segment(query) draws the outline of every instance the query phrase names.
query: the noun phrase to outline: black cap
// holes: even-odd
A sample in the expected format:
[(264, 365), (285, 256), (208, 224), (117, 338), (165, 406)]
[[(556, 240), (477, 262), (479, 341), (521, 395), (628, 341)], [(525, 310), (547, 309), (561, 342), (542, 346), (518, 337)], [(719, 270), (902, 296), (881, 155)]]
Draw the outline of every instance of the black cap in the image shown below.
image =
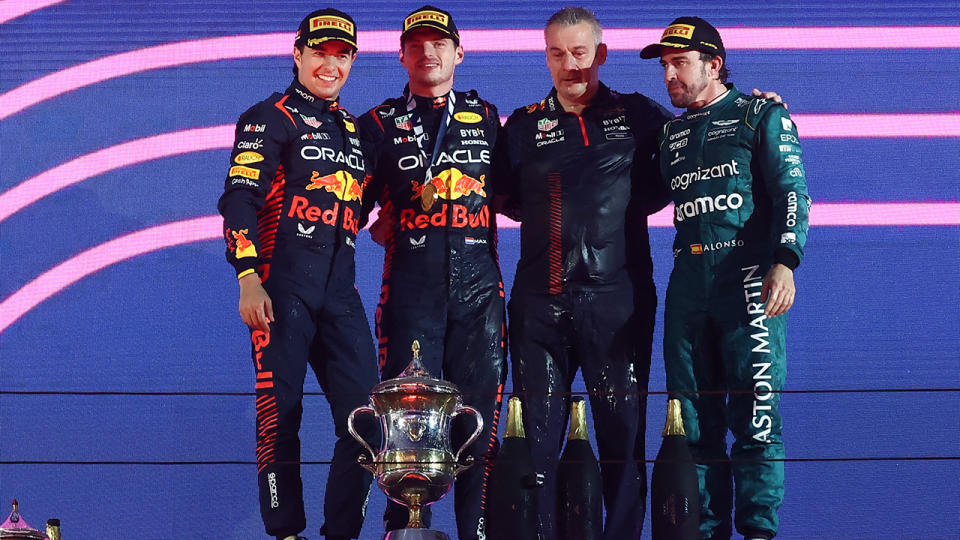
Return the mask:
[(295, 46), (299, 47), (303, 46), (314, 48), (327, 41), (334, 40), (341, 40), (357, 50), (357, 34), (355, 22), (349, 15), (336, 9), (328, 8), (315, 11), (306, 16), (300, 24), (296, 35)]
[(725, 60), (725, 50), (719, 33), (709, 22), (697, 17), (681, 17), (674, 20), (664, 31), (658, 43), (651, 44), (641, 49), (641, 57), (645, 59), (656, 58), (661, 56), (665, 48), (669, 50), (693, 49), (720, 57)]
[(425, 5), (406, 16), (403, 23), (403, 28), (401, 36), (401, 42), (402, 44), (409, 32), (421, 28), (430, 28), (441, 32), (453, 40), (455, 44), (459, 46), (460, 40), (459, 34), (456, 26), (450, 13), (435, 7), (429, 5)]

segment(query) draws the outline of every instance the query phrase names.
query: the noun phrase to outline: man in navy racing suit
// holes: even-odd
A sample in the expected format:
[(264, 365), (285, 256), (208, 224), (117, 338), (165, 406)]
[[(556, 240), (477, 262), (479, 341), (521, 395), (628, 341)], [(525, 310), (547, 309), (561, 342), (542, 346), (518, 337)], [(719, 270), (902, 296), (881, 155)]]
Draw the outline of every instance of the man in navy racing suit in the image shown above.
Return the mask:
[[(660, 41), (641, 50), (644, 58), (659, 57), (672, 104), (687, 111), (664, 126), (659, 138), (661, 172), (675, 204), (675, 261), (666, 296), (664, 350), (668, 390), (681, 400), (685, 428), (692, 454), (699, 462), (701, 537), (716, 539), (731, 538), (731, 510), (735, 501), (735, 528), (748, 539), (771, 539), (778, 531), (777, 512), (783, 501), (784, 471), (779, 404), (786, 372), (786, 313), (793, 304), (795, 292), (793, 272), (802, 260), (808, 228), (809, 201), (797, 129), (783, 105), (742, 94), (726, 80), (726, 55), (719, 33), (709, 23), (697, 17), (680, 17), (665, 30)], [(728, 428), (735, 438), (728, 459), (726, 438)]]
[[(256, 382), (256, 444), (260, 505), (266, 533), (279, 539), (294, 539), (306, 526), (299, 465), (303, 386), (307, 364), (311, 366), (329, 402), (337, 436), (324, 499), (325, 523), (320, 532), (330, 539), (358, 538), (372, 476), (355, 463), (362, 446), (347, 433), (346, 420), (351, 410), (366, 403), (369, 390), (377, 383), (375, 353), (366, 316), (354, 283), (354, 244), (359, 224), (365, 165), (355, 119), (336, 102), (356, 55), (356, 27), (349, 16), (332, 8), (310, 13), (300, 24), (293, 53), (296, 77), (284, 94), (276, 93), (247, 110), (238, 120), (230, 170), (217, 208), (223, 216), (228, 261), (234, 266), (240, 285), (239, 313), (251, 330)], [(359, 427), (367, 439), (375, 439), (378, 428), (371, 422)]]
[[(459, 539), (483, 538), (484, 493), (489, 472), (489, 457), (497, 454), (496, 433), (506, 369), (504, 291), (496, 254), (495, 222), (489, 204), (494, 190), (490, 161), (500, 127), (497, 108), (478, 97), (476, 91), (453, 91), (454, 70), (464, 57), (457, 30), (450, 13), (426, 5), (404, 18), (400, 60), (410, 76), (402, 97), (389, 99), (360, 118), (361, 129), (374, 163), (372, 180), (365, 190), (363, 217), (379, 201), (381, 218), (371, 228), (371, 234), (385, 245), (383, 283), (376, 318), (381, 378), (396, 377), (411, 360), (411, 342), (419, 339), (424, 365), (432, 375), (454, 382), (462, 391), (464, 402), (480, 410), (484, 421), (483, 435), (468, 449), (478, 464), (458, 476), (453, 489)], [(385, 517), (387, 530), (405, 527), (408, 509), (390, 501)], [(474, 422), (456, 420), (452, 429), (452, 442), (457, 449), (475, 429)], [(429, 512), (424, 508), (425, 523), (429, 524)]]

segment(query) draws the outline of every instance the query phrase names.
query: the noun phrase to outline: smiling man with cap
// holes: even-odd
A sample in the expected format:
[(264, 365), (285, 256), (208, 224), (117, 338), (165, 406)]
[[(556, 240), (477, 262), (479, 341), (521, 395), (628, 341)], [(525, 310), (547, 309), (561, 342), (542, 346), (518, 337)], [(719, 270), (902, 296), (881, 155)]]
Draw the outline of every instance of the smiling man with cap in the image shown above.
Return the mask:
[[(687, 111), (665, 125), (659, 137), (661, 178), (673, 197), (675, 216), (674, 266), (666, 294), (664, 324), (664, 357), (668, 390), (681, 400), (685, 428), (692, 455), (699, 463), (701, 537), (716, 539), (731, 538), (731, 510), (735, 501), (735, 529), (749, 539), (769, 539), (776, 535), (784, 488), (784, 456), (779, 405), (786, 369), (786, 313), (793, 304), (795, 292), (793, 273), (803, 257), (808, 228), (809, 201), (797, 129), (783, 105), (741, 93), (727, 82), (726, 53), (718, 30), (698, 17), (680, 17), (668, 26), (659, 41), (642, 49), (642, 58), (659, 58), (672, 104)], [(735, 438), (728, 458), (726, 440), (728, 428)]]
[[(266, 533), (280, 540), (297, 539), (306, 526), (300, 470), (300, 431), (304, 377), (309, 363), (330, 405), (337, 437), (325, 491), (323, 535), (330, 539), (358, 538), (372, 476), (356, 463), (362, 446), (347, 433), (346, 419), (352, 409), (366, 404), (369, 390), (377, 384), (376, 355), (364, 309), (354, 283), (354, 249), (366, 170), (355, 120), (337, 101), (349, 74), (357, 51), (356, 25), (349, 15), (331, 8), (310, 13), (300, 24), (293, 50), (295, 78), (284, 93), (276, 93), (245, 111), (237, 123), (230, 168), (218, 207), (223, 217), (228, 261), (234, 266), (240, 287), (239, 310), (243, 321), (250, 327), (256, 380), (256, 445), (260, 507)], [(375, 422), (360, 426), (360, 432), (373, 443), (378, 431)]]
[[(483, 502), (489, 470), (485, 465), (498, 448), (496, 433), (506, 368), (504, 291), (496, 254), (495, 220), (489, 207), (495, 180), (491, 174), (491, 157), (500, 129), (498, 110), (472, 90), (464, 92), (453, 90), (455, 68), (465, 58), (458, 30), (451, 14), (434, 6), (423, 6), (403, 18), (399, 60), (408, 73), (408, 83), (401, 97), (389, 99), (359, 119), (374, 174), (364, 193), (364, 219), (375, 203), (381, 205), (380, 218), (370, 228), (373, 238), (385, 246), (383, 280), (376, 318), (381, 378), (396, 377), (410, 361), (411, 342), (419, 339), (424, 367), (434, 376), (451, 381), (462, 390), (464, 402), (476, 408), (484, 418), (484, 434), (468, 449), (478, 463), (457, 477), (453, 490), (459, 539), (483, 538)], [(408, 509), (391, 502), (386, 513), (387, 530), (405, 527)], [(475, 430), (472, 422), (454, 421), (451, 436), (456, 448)]]

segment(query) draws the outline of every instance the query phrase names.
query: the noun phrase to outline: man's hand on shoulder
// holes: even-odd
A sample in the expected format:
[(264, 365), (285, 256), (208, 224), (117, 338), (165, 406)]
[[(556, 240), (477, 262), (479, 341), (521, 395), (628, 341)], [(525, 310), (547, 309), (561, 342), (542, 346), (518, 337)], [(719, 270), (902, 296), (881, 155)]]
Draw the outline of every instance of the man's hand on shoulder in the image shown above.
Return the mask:
[(784, 108), (788, 109), (788, 105), (782, 101), (781, 97), (778, 93), (771, 91), (762, 92), (758, 89), (754, 88), (752, 91), (752, 95), (755, 97), (759, 97), (779, 103), (783, 104)]
[(239, 310), (243, 322), (253, 329), (269, 333), (269, 323), (274, 322), (274, 316), (272, 302), (265, 290), (261, 285), (259, 276), (255, 273), (251, 273), (239, 278), (240, 290)]
[(763, 280), (760, 301), (766, 302), (765, 313), (766, 317), (774, 317), (786, 313), (793, 305), (796, 291), (793, 275), (793, 270), (782, 264), (776, 263), (769, 270)]

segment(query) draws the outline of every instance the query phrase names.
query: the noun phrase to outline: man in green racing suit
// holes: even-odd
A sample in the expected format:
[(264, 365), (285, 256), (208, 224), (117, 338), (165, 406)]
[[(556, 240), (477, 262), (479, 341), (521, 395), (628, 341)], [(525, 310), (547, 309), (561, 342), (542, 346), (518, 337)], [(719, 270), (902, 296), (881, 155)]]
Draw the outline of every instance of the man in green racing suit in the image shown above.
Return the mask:
[[(802, 260), (808, 227), (809, 200), (796, 128), (783, 105), (742, 94), (726, 80), (725, 52), (718, 32), (706, 20), (681, 16), (666, 29), (659, 42), (642, 49), (643, 58), (659, 57), (672, 104), (688, 111), (665, 125), (660, 136), (660, 167), (675, 204), (675, 264), (666, 293), (664, 351), (668, 390), (681, 399), (685, 426), (691, 451), (698, 464), (702, 538), (730, 538), (735, 484), (735, 527), (746, 539), (774, 537), (778, 529), (777, 511), (783, 500), (784, 454), (778, 405), (785, 376), (785, 314), (794, 300), (793, 271)], [(727, 428), (735, 439), (728, 459), (726, 449)]]

